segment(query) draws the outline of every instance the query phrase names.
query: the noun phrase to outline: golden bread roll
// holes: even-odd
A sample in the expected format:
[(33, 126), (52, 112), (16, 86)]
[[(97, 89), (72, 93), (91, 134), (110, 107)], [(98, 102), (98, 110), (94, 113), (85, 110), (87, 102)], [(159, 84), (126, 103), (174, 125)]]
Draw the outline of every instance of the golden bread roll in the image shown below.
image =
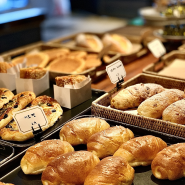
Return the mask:
[(22, 171), (26, 174), (39, 174), (43, 172), (50, 161), (51, 161), (58, 156), (65, 153), (72, 152), (74, 151), (74, 149), (68, 142), (59, 140), (46, 140), (28, 148), (28, 149), (22, 159), (20, 164)]
[(54, 71), (66, 73), (75, 73), (73, 74), (79, 73), (85, 70), (85, 62), (82, 58), (76, 57), (76, 58), (68, 56), (66, 57), (60, 57), (54, 60), (48, 65), (47, 69), (51, 71)]
[(185, 177), (185, 143), (180, 143), (176, 144), (169, 146), (158, 153), (152, 162), (151, 166), (152, 172), (155, 177), (159, 179), (164, 179), (175, 180), (180, 178)]
[(163, 120), (172, 122), (184, 125), (185, 123), (185, 99), (184, 99), (177, 101), (168, 106), (163, 112), (162, 117)]
[(80, 185), (84, 183), (85, 179), (89, 173), (100, 161), (98, 157), (90, 152), (86, 151), (75, 151), (77, 152), (72, 152), (64, 154), (59, 156), (49, 163), (44, 171), (43, 171), (41, 179), (43, 185), (63, 185), (61, 184), (70, 185)]
[(76, 46), (79, 46), (94, 50), (94, 51), (98, 51), (102, 50), (103, 46), (101, 39), (97, 36), (92, 34), (78, 34), (76, 38), (75, 37)]
[(131, 185), (134, 179), (134, 170), (128, 163), (124, 158), (117, 156), (113, 157), (112, 155), (111, 157), (107, 157), (103, 159), (96, 165), (94, 169), (90, 172), (85, 180), (84, 185)]
[(28, 54), (14, 58), (12, 61), (13, 64), (23, 63), (24, 61), (25, 59), (26, 61), (26, 66), (35, 65), (37, 65), (39, 67), (44, 67), (48, 64), (49, 60), (49, 59), (48, 55), (42, 52), (37, 52), (39, 53), (29, 54)]
[(105, 34), (102, 39), (103, 45), (106, 46), (111, 45), (111, 46), (110, 50), (113, 51), (118, 52), (124, 54), (128, 54), (132, 51), (132, 47), (133, 47), (131, 42), (125, 37), (121, 35), (117, 34)]
[(101, 61), (98, 57), (98, 55), (96, 54), (88, 54), (85, 60), (86, 64), (86, 69), (90, 69), (91, 68), (100, 66), (102, 62)]
[(39, 79), (43, 77), (46, 73), (47, 71), (44, 69), (40, 67), (31, 67), (29, 68), (21, 68), (20, 71), (20, 78), (29, 79)]
[(16, 64), (4, 62), (0, 62), (0, 73), (7, 73), (7, 69), (8, 69), (14, 66)]
[(70, 75), (68, 76), (59, 76), (55, 78), (56, 84), (56, 85), (60, 87), (64, 87), (66, 85), (74, 85), (83, 81), (87, 79), (88, 78), (84, 75)]
[(60, 139), (66, 141), (67, 141), (72, 145), (86, 144), (88, 140), (90, 137), (91, 136), (96, 133), (106, 129), (110, 127), (110, 126), (105, 120), (97, 118), (93, 118), (93, 117), (91, 118), (83, 118), (74, 120), (69, 122), (64, 125), (60, 131)]
[(122, 144), (118, 150), (114, 153), (114, 156), (120, 156), (126, 159), (130, 165), (134, 167), (137, 166), (141, 166), (139, 165), (145, 166), (150, 165), (153, 159), (154, 159), (158, 152), (159, 152), (167, 146), (166, 142), (165, 142), (161, 139), (157, 137), (149, 135), (145, 136), (137, 137), (126, 142)]
[(14, 95), (9, 89), (5, 88), (0, 88), (0, 109), (14, 97)]
[(114, 126), (97, 133), (94, 134), (88, 139), (87, 144), (87, 150), (93, 153), (99, 157), (99, 158), (103, 158), (114, 154), (119, 147), (125, 142), (133, 138), (134, 136), (133, 132), (129, 129), (125, 128), (121, 126)]
[(70, 50), (65, 48), (57, 48), (53, 49), (43, 50), (42, 53), (44, 53), (48, 55), (49, 59), (49, 61), (56, 59), (56, 58), (65, 56), (69, 54), (70, 52)]
[(140, 104), (137, 110), (138, 114), (144, 116), (154, 118), (161, 118), (162, 116), (163, 111), (170, 105), (175, 102), (184, 98), (184, 92), (180, 90), (176, 89), (169, 89), (164, 91), (149, 98)]
[(147, 84), (139, 83), (141, 84), (136, 84), (128, 87), (120, 91), (117, 95), (112, 98), (111, 103), (111, 107), (114, 108), (118, 109), (123, 110), (130, 108), (138, 107), (143, 101), (152, 96), (165, 90), (161, 85), (150, 83), (145, 83)]
[(77, 57), (84, 59), (86, 58), (87, 54), (87, 52), (83, 51), (71, 51), (68, 56), (76, 58)]

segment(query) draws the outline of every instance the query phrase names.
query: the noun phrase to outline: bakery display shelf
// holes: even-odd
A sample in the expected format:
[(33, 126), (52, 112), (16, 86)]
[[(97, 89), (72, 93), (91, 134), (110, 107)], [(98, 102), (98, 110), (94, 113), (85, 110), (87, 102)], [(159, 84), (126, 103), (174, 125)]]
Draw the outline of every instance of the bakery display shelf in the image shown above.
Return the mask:
[[(150, 165), (148, 166), (143, 166), (135, 167), (135, 175), (133, 183), (135, 185), (146, 185), (144, 184), (151, 185), (156, 185), (154, 184), (163, 185), (181, 185), (185, 183), (185, 179), (183, 178), (180, 179), (175, 181), (163, 180), (156, 179), (152, 174), (151, 168)], [(162, 139), (169, 145), (174, 144), (180, 142), (184, 142), (185, 138), (181, 138), (177, 136), (172, 136), (168, 134), (143, 128), (125, 123), (116, 121), (109, 119), (103, 118), (101, 118), (106, 120), (110, 125), (110, 126), (114, 126), (118, 125), (123, 126), (130, 129), (134, 133), (135, 137), (147, 135), (153, 135)], [(21, 185), (33, 185), (31, 184), (38, 185), (42, 185), (41, 179), (41, 175), (25, 175), (22, 170), (20, 166), (17, 166), (16, 168), (9, 170), (9, 172), (3, 176), (1, 176), (0, 181), (8, 183), (18, 184)], [(77, 119), (87, 117), (94, 117), (91, 112), (91, 107), (90, 107), (80, 113), (75, 117), (70, 120)], [(75, 151), (82, 150), (87, 150), (86, 145), (79, 145), (74, 147)], [(60, 129), (54, 134), (57, 134), (57, 136), (53, 135), (51, 139), (59, 139), (59, 133)]]
[[(144, 47), (143, 46), (141, 42), (140, 44), (140, 40), (135, 38), (135, 36), (125, 36), (130, 40), (133, 45), (133, 47), (132, 52), (128, 54), (124, 54), (116, 52), (110, 51), (107, 53), (112, 54), (120, 54), (120, 58), (123, 63), (123, 64), (127, 64), (143, 56), (148, 53), (148, 49)], [(75, 39), (78, 34), (82, 34), (82, 31), (81, 33), (78, 33), (56, 39), (48, 41), (47, 43), (52, 44), (59, 46), (66, 46), (71, 48), (82, 49), (86, 50), (87, 51), (92, 51), (91, 49), (85, 48), (84, 47), (76, 46), (75, 41)], [(106, 32), (104, 33), (85, 32), (84, 32), (83, 33), (84, 34), (91, 34), (96, 36), (100, 38), (101, 39)], [(122, 35), (124, 36), (123, 34)]]
[[(4, 60), (5, 61), (9, 62), (16, 57), (30, 53), (38, 52), (50, 49), (61, 48), (66, 48), (71, 50), (69, 51), (86, 51), (82, 48), (76, 48), (65, 46), (58, 45), (54, 44), (48, 44), (40, 42), (35, 44), (34, 44), (19, 48), (2, 54), (1, 56)], [(105, 69), (106, 67), (106, 65), (108, 65), (113, 62), (119, 59), (120, 59), (120, 54), (114, 53), (109, 53), (107, 54), (110, 59), (108, 61), (104, 62), (99, 66), (97, 67), (93, 67), (84, 71), (80, 73), (77, 74), (79, 74), (88, 76), (89, 74), (90, 78), (91, 76), (92, 82), (94, 82), (100, 79), (106, 75), (107, 74)], [(67, 73), (54, 71), (50, 70), (49, 73), (50, 82), (51, 81), (55, 81), (55, 77), (60, 76), (70, 75), (73, 73)], [(98, 54), (98, 52), (92, 51), (87, 51), (88, 54)]]
[[(168, 53), (162, 57), (161, 58), (160, 60), (155, 63), (150, 64), (143, 69), (143, 73), (154, 75), (158, 76), (171, 78), (183, 80), (185, 79), (185, 75), (176, 74), (174, 73), (175, 74), (172, 73), (164, 75), (166, 74), (160, 74), (159, 72), (167, 67), (171, 64), (172, 64), (175, 59), (177, 59), (184, 60), (185, 62), (185, 50), (181, 49), (179, 50), (174, 50)], [(185, 47), (182, 44), (181, 48)]]
[[(92, 102), (92, 113), (93, 115), (122, 122), (126, 123), (140, 127), (173, 135), (185, 138), (185, 125), (183, 125), (166, 121), (159, 119), (151, 118), (142, 116), (135, 114), (132, 113), (134, 112), (125, 111), (114, 109), (110, 107), (110, 101), (112, 96), (116, 93), (117, 93), (117, 89), (115, 89), (111, 91), (110, 92), (103, 95), (99, 98)], [(141, 73), (132, 78), (124, 83), (122, 85), (120, 90), (129, 86), (134, 85), (140, 83), (155, 83), (161, 85), (165, 88), (170, 89), (178, 89), (184, 91), (185, 83), (185, 81), (171, 78), (163, 77), (155, 75), (152, 75)]]

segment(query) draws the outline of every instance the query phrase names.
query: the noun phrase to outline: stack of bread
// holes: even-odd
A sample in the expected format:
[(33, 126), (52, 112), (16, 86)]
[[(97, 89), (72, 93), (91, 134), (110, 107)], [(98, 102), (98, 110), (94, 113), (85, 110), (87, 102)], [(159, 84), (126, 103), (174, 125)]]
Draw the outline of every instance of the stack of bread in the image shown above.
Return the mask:
[(143, 116), (152, 118), (161, 119), (167, 121), (169, 121), (180, 124), (185, 124), (185, 116), (184, 112), (185, 104), (185, 99), (184, 101), (185, 96), (184, 92), (178, 89), (166, 89), (161, 86), (162, 85), (157, 84), (145, 83), (147, 84), (140, 83), (142, 84), (136, 84), (123, 89), (111, 99), (111, 107), (117, 109), (125, 111), (126, 110), (130, 110), (128, 109), (133, 108), (137, 109), (137, 114)]

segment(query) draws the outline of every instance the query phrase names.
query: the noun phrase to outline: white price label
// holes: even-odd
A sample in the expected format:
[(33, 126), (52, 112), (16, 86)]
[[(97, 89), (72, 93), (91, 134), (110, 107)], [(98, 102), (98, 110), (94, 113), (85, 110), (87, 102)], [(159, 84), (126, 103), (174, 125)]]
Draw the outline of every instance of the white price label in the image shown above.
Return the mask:
[[(35, 130), (48, 124), (48, 121), (44, 112), (42, 108), (38, 106), (33, 106), (35, 107), (28, 108), (14, 113), (13, 116), (14, 119), (18, 126), (20, 132), (25, 133), (32, 131), (33, 131), (32, 128)], [(40, 124), (40, 127), (39, 126)]]
[(154, 39), (154, 40), (148, 43), (148, 47), (149, 49), (156, 58), (159, 58), (166, 53), (166, 50), (164, 46), (160, 40), (158, 39)]
[(118, 82), (118, 81), (122, 79), (126, 76), (126, 72), (124, 67), (122, 61), (118, 60), (113, 63), (107, 66), (106, 65), (106, 70), (112, 83), (114, 84)]

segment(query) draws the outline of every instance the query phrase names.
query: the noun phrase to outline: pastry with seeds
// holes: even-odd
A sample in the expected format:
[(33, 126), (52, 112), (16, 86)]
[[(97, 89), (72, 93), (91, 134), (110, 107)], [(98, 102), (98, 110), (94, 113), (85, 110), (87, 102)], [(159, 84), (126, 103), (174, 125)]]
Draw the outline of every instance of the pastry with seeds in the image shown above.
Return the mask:
[[(44, 95), (45, 96), (40, 96), (36, 98), (32, 101), (31, 106), (40, 106), (42, 107), (48, 121), (48, 123), (47, 125), (42, 127), (43, 132), (44, 131), (55, 124), (58, 119), (59, 119), (63, 112), (62, 108), (56, 100), (48, 96)], [(0, 135), (3, 140), (16, 141), (25, 141), (29, 139), (34, 137), (33, 133), (31, 132), (29, 132), (24, 134), (20, 132), (16, 123), (13, 119), (10, 123), (0, 130)]]
[(13, 98), (14, 94), (8, 89), (4, 88), (0, 88), (0, 109)]

